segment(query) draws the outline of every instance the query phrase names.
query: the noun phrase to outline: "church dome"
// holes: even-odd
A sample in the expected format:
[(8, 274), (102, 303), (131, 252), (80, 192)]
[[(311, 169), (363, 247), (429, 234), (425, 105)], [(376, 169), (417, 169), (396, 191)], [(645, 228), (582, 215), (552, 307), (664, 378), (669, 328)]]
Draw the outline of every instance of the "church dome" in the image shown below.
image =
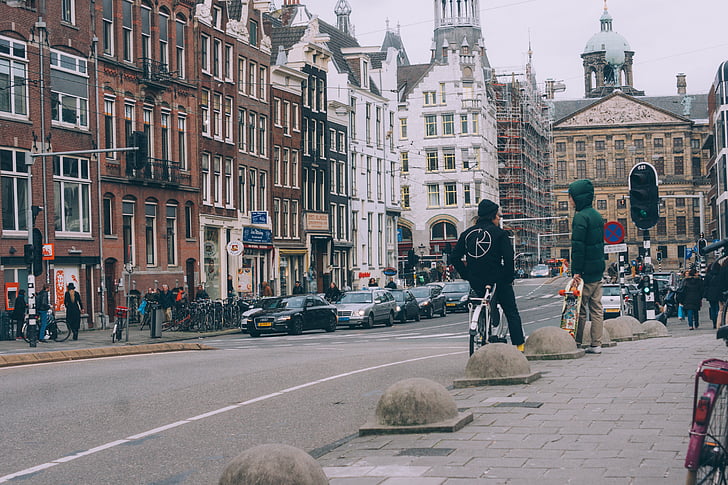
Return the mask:
[(586, 44), (583, 54), (588, 54), (600, 52), (605, 52), (605, 57), (607, 62), (612, 65), (622, 65), (625, 61), (625, 52), (631, 52), (631, 49), (626, 39), (620, 34), (612, 30), (612, 18), (606, 9), (600, 20), (601, 24), (601, 31), (592, 36)]

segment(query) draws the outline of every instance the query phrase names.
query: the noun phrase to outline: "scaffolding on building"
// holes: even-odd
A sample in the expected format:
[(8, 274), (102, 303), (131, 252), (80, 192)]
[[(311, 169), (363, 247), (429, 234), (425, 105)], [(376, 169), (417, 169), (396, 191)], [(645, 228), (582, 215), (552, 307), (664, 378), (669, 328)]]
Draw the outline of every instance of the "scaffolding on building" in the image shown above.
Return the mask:
[[(553, 211), (551, 145), (551, 122), (547, 105), (528, 70), (522, 74), (511, 73), (501, 76), (497, 75), (493, 87), (496, 109), (498, 141), (497, 145), (500, 205), (504, 220), (515, 219), (505, 228), (511, 231), (514, 237), (513, 247), (516, 254), (532, 254), (534, 260), (546, 260), (550, 255), (550, 241), (546, 238), (538, 244), (541, 237), (554, 232), (551, 218)], [(542, 254), (536, 254), (540, 245)], [(525, 221), (517, 221), (520, 219), (532, 219)]]

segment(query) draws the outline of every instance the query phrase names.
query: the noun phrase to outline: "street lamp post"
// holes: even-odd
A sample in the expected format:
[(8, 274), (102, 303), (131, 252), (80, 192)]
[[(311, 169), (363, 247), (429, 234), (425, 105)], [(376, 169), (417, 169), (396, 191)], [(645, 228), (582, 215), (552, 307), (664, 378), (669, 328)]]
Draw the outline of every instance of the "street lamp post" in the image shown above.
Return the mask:
[[(27, 291), (28, 323), (26, 333), (30, 347), (37, 347), (37, 341), (36, 337), (37, 329), (37, 319), (35, 299), (35, 278), (32, 257), (28, 264), (27, 287)], [(28, 232), (28, 244), (29, 248), (33, 248), (33, 233), (34, 221), (32, 199), (32, 167), (34, 159), (28, 151), (25, 158), (25, 163), (27, 170), (27, 207), (26, 224)], [(22, 327), (19, 321), (18, 326)]]

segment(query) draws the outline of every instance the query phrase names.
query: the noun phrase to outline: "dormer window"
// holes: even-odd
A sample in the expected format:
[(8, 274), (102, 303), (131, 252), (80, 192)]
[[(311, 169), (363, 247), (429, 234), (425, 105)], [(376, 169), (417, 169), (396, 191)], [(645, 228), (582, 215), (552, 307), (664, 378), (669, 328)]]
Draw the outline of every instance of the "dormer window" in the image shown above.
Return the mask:
[(470, 54), (469, 47), (467, 46), (462, 46), (461, 50), (461, 54), (464, 55), (468, 55)]
[(369, 86), (368, 60), (362, 59), (361, 64), (361, 83), (362, 87), (366, 88), (370, 87)]

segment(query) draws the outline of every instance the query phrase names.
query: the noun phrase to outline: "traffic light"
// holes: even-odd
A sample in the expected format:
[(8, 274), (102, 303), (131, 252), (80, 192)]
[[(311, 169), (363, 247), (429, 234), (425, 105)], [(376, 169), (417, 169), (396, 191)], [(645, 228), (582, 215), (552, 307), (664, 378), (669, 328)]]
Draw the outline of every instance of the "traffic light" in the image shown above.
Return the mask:
[(128, 168), (133, 169), (141, 169), (148, 163), (148, 142), (146, 134), (142, 131), (134, 131), (127, 143), (129, 147), (137, 148), (137, 150), (127, 152), (126, 157)]
[(41, 231), (37, 228), (33, 228), (32, 262), (32, 272), (34, 276), (40, 276), (43, 272), (43, 261), (42, 257), (43, 237)]
[(640, 229), (646, 230), (656, 225), (659, 219), (659, 196), (657, 174), (655, 169), (651, 164), (642, 162), (635, 165), (630, 172), (629, 177), (629, 190), (631, 217), (636, 226)]
[(707, 246), (707, 241), (704, 237), (704, 233), (701, 232), (700, 235), (698, 242), (698, 251), (702, 256), (705, 247)]
[(415, 268), (419, 261), (419, 258), (415, 253), (414, 249), (410, 249), (407, 254), (407, 258), (408, 266), (412, 268)]

